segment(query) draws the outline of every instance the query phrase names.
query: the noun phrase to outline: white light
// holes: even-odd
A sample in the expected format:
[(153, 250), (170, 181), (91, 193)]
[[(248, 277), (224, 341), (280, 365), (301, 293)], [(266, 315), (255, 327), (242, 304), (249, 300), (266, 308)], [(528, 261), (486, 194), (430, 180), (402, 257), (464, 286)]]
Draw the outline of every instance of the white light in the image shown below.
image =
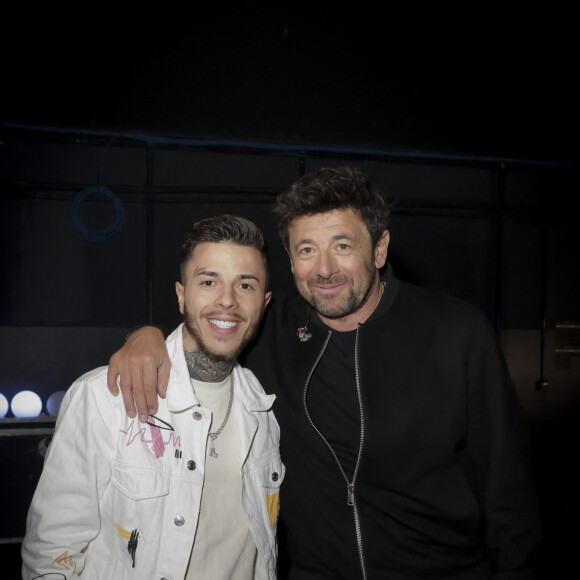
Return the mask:
[(29, 390), (25, 390), (18, 393), (14, 396), (11, 402), (11, 408), (13, 415), (17, 418), (25, 418), (36, 417), (42, 412), (42, 401), (37, 394)]
[(51, 416), (55, 417), (58, 415), (62, 400), (65, 394), (65, 391), (57, 391), (52, 393), (47, 400), (46, 406), (48, 411)]
[(4, 395), (0, 393), (0, 418), (4, 418), (6, 415), (8, 411), (9, 407), (8, 401)]

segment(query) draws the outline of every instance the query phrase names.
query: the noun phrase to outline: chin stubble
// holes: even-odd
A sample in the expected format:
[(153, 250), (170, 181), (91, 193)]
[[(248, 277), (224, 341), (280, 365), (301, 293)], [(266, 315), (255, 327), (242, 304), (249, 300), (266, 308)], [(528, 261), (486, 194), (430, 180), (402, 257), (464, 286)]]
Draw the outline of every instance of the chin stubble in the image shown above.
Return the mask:
[(196, 343), (197, 349), (190, 351), (184, 350), (186, 360), (189, 372), (191, 378), (207, 382), (221, 382), (226, 378), (235, 364), (238, 356), (245, 346), (252, 340), (256, 333), (259, 325), (259, 321), (249, 327), (246, 335), (236, 350), (226, 353), (217, 353), (208, 348), (196, 326), (191, 321), (191, 317), (185, 308), (184, 317), (184, 325), (186, 330)]

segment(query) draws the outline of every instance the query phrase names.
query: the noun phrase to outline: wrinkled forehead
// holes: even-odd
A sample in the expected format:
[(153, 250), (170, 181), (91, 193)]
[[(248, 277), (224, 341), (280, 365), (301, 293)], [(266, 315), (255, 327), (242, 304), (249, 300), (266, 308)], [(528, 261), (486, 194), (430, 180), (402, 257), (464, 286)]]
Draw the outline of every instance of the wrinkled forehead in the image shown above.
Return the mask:
[(351, 236), (369, 234), (366, 226), (359, 212), (348, 207), (347, 209), (338, 209), (296, 217), (290, 221), (288, 231), (290, 243), (293, 244), (304, 238), (312, 238), (310, 237), (323, 238), (329, 236), (334, 236), (341, 232)]

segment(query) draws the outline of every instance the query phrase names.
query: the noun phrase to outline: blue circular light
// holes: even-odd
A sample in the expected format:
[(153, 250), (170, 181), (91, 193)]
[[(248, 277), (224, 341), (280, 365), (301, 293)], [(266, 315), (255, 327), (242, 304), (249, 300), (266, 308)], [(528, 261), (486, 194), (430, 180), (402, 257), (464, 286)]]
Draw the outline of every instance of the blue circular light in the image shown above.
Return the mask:
[(8, 412), (9, 408), (9, 404), (8, 401), (4, 395), (0, 393), (0, 418), (4, 418)]
[(54, 417), (58, 416), (59, 411), (63, 398), (65, 394), (65, 391), (57, 391), (52, 393), (47, 400), (46, 406), (50, 416)]
[(38, 395), (32, 391), (28, 390), (24, 390), (16, 394), (12, 399), (10, 407), (15, 418), (30, 418), (39, 416), (42, 410), (42, 401)]
[[(118, 235), (123, 228), (125, 223), (125, 210), (123, 204), (113, 192), (107, 188), (99, 185), (87, 188), (77, 194), (74, 198), (71, 211), (74, 225), (83, 235), (89, 242), (101, 242)], [(81, 222), (80, 215), (80, 207), (87, 198), (100, 195), (107, 197), (113, 204), (115, 212), (115, 218), (106, 228), (99, 230), (92, 230), (88, 228)]]

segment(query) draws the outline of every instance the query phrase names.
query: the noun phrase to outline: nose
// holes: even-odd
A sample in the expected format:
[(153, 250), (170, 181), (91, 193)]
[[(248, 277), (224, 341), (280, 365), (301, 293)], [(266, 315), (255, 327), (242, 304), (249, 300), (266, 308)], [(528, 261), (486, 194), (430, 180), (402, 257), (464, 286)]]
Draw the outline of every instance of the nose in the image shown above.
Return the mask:
[(238, 305), (236, 297), (234, 290), (231, 286), (224, 285), (221, 291), (217, 297), (216, 302), (218, 305), (225, 309), (229, 309), (237, 307)]
[(339, 272), (339, 268), (333, 256), (330, 252), (320, 252), (318, 258), (317, 265), (317, 275), (323, 278), (328, 279), (333, 275)]

